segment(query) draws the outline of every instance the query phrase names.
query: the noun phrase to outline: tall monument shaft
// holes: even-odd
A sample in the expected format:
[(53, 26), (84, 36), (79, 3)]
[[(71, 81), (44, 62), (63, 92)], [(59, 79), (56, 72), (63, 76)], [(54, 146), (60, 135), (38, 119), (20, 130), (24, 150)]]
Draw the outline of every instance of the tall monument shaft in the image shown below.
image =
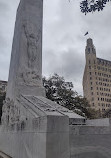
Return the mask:
[(12, 48), (11, 60), (10, 67), (8, 84), (7, 93), (7, 97), (11, 99), (15, 99), (19, 94), (30, 95), (28, 94), (44, 96), (45, 94), (44, 89), (42, 86), (42, 30), (43, 10), (43, 0), (21, 0), (20, 4), (17, 11), (16, 21), (15, 26), (15, 30)]

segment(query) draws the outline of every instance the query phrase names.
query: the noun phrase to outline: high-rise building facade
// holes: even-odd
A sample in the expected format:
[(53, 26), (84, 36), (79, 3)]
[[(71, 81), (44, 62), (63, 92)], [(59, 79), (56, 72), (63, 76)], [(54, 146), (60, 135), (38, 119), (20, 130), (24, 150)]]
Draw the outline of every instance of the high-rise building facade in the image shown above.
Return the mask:
[(85, 70), (84, 68), (83, 82), (83, 86), (84, 98), (85, 96), (88, 100), (92, 108), (96, 109), (94, 110), (98, 110), (102, 113), (104, 113), (107, 109), (111, 108), (111, 61), (105, 60), (106, 59), (97, 58), (96, 55), (96, 50), (93, 44), (93, 42), (91, 38), (89, 38), (88, 40), (87, 38), (87, 43), (85, 51), (86, 61)]

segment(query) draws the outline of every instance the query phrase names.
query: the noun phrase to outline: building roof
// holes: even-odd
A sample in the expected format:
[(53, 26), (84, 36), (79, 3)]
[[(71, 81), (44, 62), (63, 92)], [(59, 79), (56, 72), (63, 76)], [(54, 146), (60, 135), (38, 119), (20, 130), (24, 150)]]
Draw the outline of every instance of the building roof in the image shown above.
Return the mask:
[(0, 80), (0, 83), (6, 83), (6, 85), (8, 81), (6, 81)]
[(101, 63), (106, 64), (110, 66), (111, 66), (111, 61), (100, 58), (97, 58), (97, 60)]

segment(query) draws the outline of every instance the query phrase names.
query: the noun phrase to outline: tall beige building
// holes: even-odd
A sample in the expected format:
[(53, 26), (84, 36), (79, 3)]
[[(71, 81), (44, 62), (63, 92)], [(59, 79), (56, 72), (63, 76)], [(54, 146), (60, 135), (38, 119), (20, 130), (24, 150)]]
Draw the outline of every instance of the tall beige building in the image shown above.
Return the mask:
[(98, 110), (103, 113), (109, 108), (111, 108), (111, 61), (105, 60), (106, 59), (97, 58), (96, 55), (96, 50), (93, 44), (93, 42), (91, 38), (87, 39), (87, 43), (85, 51), (86, 61), (86, 63), (83, 78), (83, 87), (84, 97), (86, 97), (89, 101), (93, 109)]

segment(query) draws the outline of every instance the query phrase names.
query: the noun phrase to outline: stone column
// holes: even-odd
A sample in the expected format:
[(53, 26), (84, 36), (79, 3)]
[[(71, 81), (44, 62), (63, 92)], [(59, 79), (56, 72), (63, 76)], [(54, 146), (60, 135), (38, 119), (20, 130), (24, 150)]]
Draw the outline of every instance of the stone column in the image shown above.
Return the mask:
[(17, 11), (16, 21), (15, 26), (15, 30), (12, 48), (11, 60), (10, 67), (8, 84), (7, 93), (7, 97), (11, 99), (15, 99), (17, 97), (21, 94), (26, 95), (30, 95), (28, 94), (34, 95), (45, 96), (45, 92), (43, 87), (42, 84), (42, 30), (43, 10), (43, 0), (21, 0), (20, 4)]

